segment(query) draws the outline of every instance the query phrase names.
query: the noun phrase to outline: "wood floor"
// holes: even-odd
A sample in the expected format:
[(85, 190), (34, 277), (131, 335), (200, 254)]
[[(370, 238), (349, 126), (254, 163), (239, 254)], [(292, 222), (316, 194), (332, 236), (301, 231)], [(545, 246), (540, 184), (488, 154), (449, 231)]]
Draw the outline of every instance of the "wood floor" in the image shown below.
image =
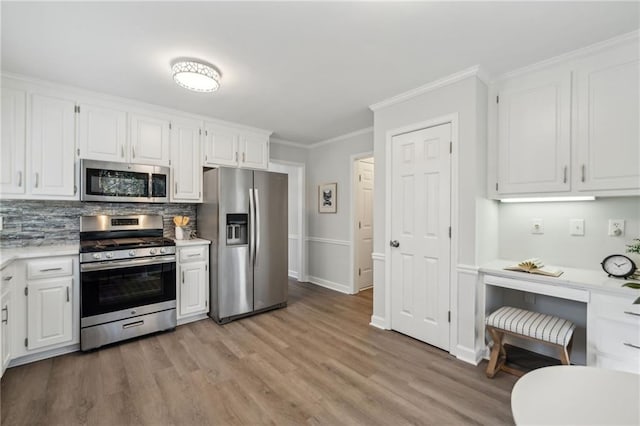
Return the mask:
[(143, 424), (301, 425), (306, 424), (329, 425), (475, 424), (514, 424), (510, 412), (510, 393), (516, 378), (502, 373), (492, 380), (485, 378), (486, 362), (476, 367), (458, 361), (444, 352), (395, 332), (379, 330), (368, 325), (371, 316), (372, 290), (353, 296), (344, 295), (309, 284), (290, 283), (289, 307), (219, 326), (209, 319), (178, 327), (175, 331), (148, 337), (85, 354), (75, 353), (7, 370), (1, 382), (1, 425), (73, 424), (110, 425)]

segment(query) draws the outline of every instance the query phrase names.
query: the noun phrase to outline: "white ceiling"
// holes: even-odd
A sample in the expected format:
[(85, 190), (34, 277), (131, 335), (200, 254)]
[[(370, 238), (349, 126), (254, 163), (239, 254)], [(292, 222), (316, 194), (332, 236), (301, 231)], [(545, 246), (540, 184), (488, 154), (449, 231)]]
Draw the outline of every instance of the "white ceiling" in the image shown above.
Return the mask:
[[(639, 28), (640, 3), (588, 2), (469, 2), (385, 2), (190, 2), (99, 2), (43, 3), (2, 1), (2, 71), (17, 73), (273, 130), (276, 138), (309, 144), (371, 126), (373, 118), (369, 105), (479, 63), (493, 76)], [(223, 73), (221, 89), (212, 95), (185, 91), (172, 81), (169, 64), (178, 57), (196, 57), (215, 64)]]

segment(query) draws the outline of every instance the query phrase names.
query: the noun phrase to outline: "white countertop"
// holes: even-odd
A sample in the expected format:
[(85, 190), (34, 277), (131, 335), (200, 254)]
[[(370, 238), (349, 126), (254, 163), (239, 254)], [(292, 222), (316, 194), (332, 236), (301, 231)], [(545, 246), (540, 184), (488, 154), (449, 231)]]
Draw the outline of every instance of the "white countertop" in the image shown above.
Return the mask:
[(198, 238), (195, 238), (191, 239), (184, 239), (182, 240), (174, 239), (175, 242), (177, 247), (196, 245), (205, 245), (211, 244), (211, 241), (209, 240)]
[(640, 296), (640, 291), (626, 287), (621, 287), (625, 282), (637, 280), (611, 278), (603, 271), (591, 270), (565, 267), (556, 265), (548, 265), (550, 268), (559, 269), (565, 272), (561, 276), (557, 277), (552, 277), (515, 271), (504, 270), (505, 267), (516, 265), (520, 261), (498, 259), (487, 263), (480, 266), (479, 271), (486, 274), (516, 279), (525, 279), (528, 281), (544, 283), (589, 290), (598, 290), (605, 293), (615, 293), (633, 296)]
[(14, 248), (6, 248), (0, 249), (0, 270), (15, 260), (24, 259), (56, 256), (75, 255), (79, 255), (79, 244), (68, 244), (64, 245), (53, 245), (37, 246)]

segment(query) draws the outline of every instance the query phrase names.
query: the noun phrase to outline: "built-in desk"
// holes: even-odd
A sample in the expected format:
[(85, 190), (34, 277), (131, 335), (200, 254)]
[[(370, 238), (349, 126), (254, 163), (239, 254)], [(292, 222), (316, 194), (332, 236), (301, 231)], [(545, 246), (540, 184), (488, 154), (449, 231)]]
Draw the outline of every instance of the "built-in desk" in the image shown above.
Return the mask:
[[(551, 266), (565, 271), (560, 277), (551, 277), (521, 272), (504, 270), (504, 268), (518, 263), (517, 261), (497, 260), (481, 266), (479, 270), (484, 289), (485, 315), (503, 305), (513, 306), (562, 317), (574, 322), (577, 326), (571, 360), (575, 363), (640, 373), (640, 305), (633, 305), (634, 300), (640, 296), (640, 291), (623, 287), (624, 280), (610, 278), (602, 271)], [(542, 347), (535, 346), (535, 343), (518, 342), (518, 345), (553, 356)]]

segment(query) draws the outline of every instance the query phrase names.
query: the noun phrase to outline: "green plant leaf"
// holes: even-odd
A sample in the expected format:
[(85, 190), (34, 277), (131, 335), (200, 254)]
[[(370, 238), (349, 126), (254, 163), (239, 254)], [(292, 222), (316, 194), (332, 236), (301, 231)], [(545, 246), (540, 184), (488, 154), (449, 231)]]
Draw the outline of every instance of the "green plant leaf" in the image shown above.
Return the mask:
[(624, 287), (628, 287), (634, 289), (640, 289), (640, 282), (627, 282), (622, 285)]

